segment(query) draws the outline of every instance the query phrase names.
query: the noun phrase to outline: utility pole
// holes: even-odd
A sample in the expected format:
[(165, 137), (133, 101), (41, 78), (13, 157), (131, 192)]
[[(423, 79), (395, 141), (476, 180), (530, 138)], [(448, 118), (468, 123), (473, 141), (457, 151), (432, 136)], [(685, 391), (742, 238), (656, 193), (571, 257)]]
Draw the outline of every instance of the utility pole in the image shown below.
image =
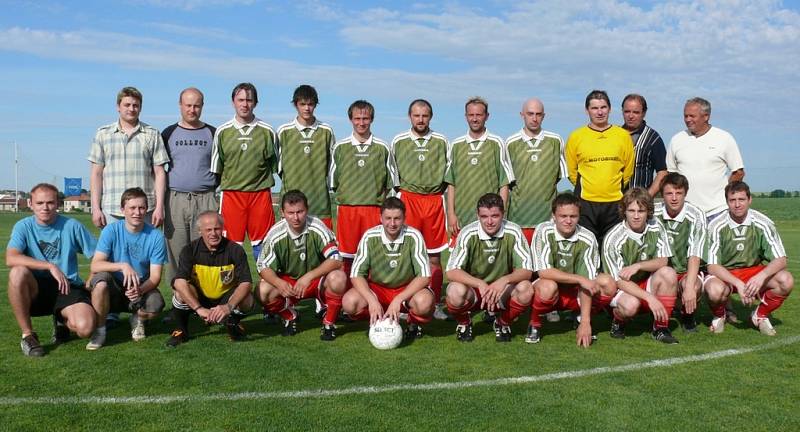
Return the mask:
[(19, 179), (18, 181), (19, 171), (18, 150), (16, 141), (14, 141), (15, 161), (15, 212), (19, 213)]

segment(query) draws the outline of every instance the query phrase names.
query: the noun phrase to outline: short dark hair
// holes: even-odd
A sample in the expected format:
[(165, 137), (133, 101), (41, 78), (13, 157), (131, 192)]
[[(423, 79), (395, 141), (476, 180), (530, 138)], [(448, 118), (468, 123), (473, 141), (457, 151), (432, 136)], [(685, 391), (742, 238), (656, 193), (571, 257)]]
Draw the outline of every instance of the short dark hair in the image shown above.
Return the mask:
[(252, 97), (255, 104), (259, 103), (258, 102), (258, 96), (256, 87), (251, 83), (247, 82), (243, 82), (235, 86), (231, 94), (231, 100), (235, 99), (237, 93), (243, 90), (252, 94)]
[(620, 202), (620, 216), (624, 221), (627, 207), (633, 203), (637, 203), (641, 207), (647, 208), (647, 219), (651, 218), (654, 214), (654, 203), (652, 198), (646, 189), (639, 187), (636, 187), (629, 189), (625, 192), (621, 201)]
[(669, 172), (664, 178), (661, 184), (660, 189), (662, 196), (664, 189), (667, 184), (671, 185), (675, 188), (682, 189), (687, 193), (689, 189), (689, 183), (687, 178), (683, 175), (677, 172)]
[(748, 184), (743, 181), (733, 181), (728, 184), (725, 188), (725, 195), (726, 199), (734, 193), (739, 192), (745, 192), (747, 197), (750, 198), (751, 196), (751, 192)]
[(375, 111), (373, 105), (369, 102), (365, 100), (357, 100), (351, 104), (348, 109), (348, 118), (352, 120), (353, 116), (353, 112), (356, 110), (367, 110), (370, 114), (370, 118), (374, 120)]
[(557, 195), (552, 202), (551, 207), (551, 213), (555, 214), (557, 208), (562, 206), (571, 205), (577, 206), (580, 211), (580, 202), (577, 196), (570, 192), (564, 192)]
[(315, 88), (310, 85), (304, 84), (297, 87), (294, 91), (293, 95), (292, 104), (295, 105), (300, 101), (305, 100), (310, 100), (314, 105), (318, 105), (319, 101), (318, 94)]
[(487, 193), (480, 197), (477, 203), (476, 209), (485, 208), (499, 208), (501, 212), (505, 212), (504, 204), (502, 199), (499, 194), (493, 193)]
[(37, 183), (30, 191), (31, 196), (33, 194), (39, 190), (46, 190), (55, 193), (57, 196), (59, 192), (56, 186), (53, 185), (48, 183)]
[(412, 108), (416, 105), (423, 105), (427, 107), (429, 109), (431, 117), (433, 116), (433, 110), (431, 105), (427, 100), (423, 99), (415, 99), (409, 104), (408, 111), (408, 115), (412, 114), (411, 113)]
[(480, 105), (484, 106), (485, 112), (485, 113), (489, 114), (488, 106), (489, 106), (487, 101), (483, 98), (479, 96), (474, 96), (469, 98), (465, 104), (465, 114), (469, 105)]
[(610, 108), (611, 104), (608, 94), (603, 90), (593, 90), (586, 96), (585, 103), (585, 108), (588, 109), (591, 100), (597, 100), (595, 99), (603, 100), (607, 103)]
[(404, 203), (400, 199), (396, 197), (387, 197), (384, 201), (380, 207), (380, 212), (382, 213), (386, 210), (401, 210), (402, 214), (405, 215), (406, 208)]
[(127, 201), (138, 198), (144, 198), (146, 207), (148, 205), (147, 200), (147, 196), (143, 189), (139, 187), (132, 187), (134, 188), (129, 188), (124, 191), (121, 197), (121, 208), (124, 208)]
[(293, 189), (288, 191), (282, 196), (281, 201), (281, 209), (284, 209), (287, 204), (296, 204), (302, 202), (307, 210), (308, 206), (308, 201), (306, 195), (298, 189)]
[(118, 92), (117, 97), (117, 105), (119, 105), (124, 97), (131, 97), (138, 100), (138, 101), (141, 106), (143, 97), (141, 92), (133, 86), (128, 86), (123, 88)]
[(639, 102), (642, 107), (642, 112), (645, 113), (647, 112), (647, 103), (644, 97), (638, 94), (633, 93), (625, 96), (622, 102), (621, 106), (624, 110), (624, 107), (625, 103), (629, 100), (634, 100)]

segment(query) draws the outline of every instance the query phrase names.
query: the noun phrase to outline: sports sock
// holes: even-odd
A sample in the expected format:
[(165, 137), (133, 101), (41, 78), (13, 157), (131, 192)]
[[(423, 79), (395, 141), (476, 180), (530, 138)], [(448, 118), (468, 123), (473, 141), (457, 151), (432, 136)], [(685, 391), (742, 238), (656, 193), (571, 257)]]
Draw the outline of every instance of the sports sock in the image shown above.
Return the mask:
[(654, 329), (665, 328), (669, 328), (669, 320), (675, 305), (676, 300), (676, 296), (672, 295), (673, 296), (656, 295), (657, 299), (663, 305), (666, 310), (667, 319), (665, 320), (654, 321)]
[(472, 308), (474, 304), (473, 301), (467, 301), (464, 305), (460, 307), (456, 307), (452, 305), (448, 302), (446, 302), (448, 310), (453, 318), (461, 325), (465, 325), (470, 324), (471, 321), (469, 312)]
[(285, 298), (279, 296), (263, 307), (265, 311), (271, 314), (275, 314), (279, 315), (282, 319), (286, 321), (291, 320), (295, 318), (295, 314), (292, 308), (288, 307), (288, 303)]
[(540, 315), (548, 313), (554, 310), (558, 297), (545, 300), (540, 297), (538, 293), (535, 293), (530, 318), (530, 325), (536, 328), (541, 328), (542, 326)]
[(409, 324), (426, 324), (430, 322), (432, 317), (430, 316), (424, 316), (418, 315), (412, 310), (411, 309), (408, 313), (408, 320)]
[(342, 295), (334, 293), (330, 290), (325, 290), (325, 303), (327, 308), (325, 315), (323, 319), (323, 324), (329, 325), (331, 324), (335, 324), (338, 318), (338, 316), (342, 307)]
[(726, 303), (727, 302), (723, 301), (721, 303), (715, 306), (716, 305), (709, 305), (710, 308), (713, 316), (716, 318), (720, 318), (725, 317), (726, 309)]
[(787, 297), (778, 295), (771, 290), (767, 290), (764, 294), (761, 302), (756, 310), (756, 317), (761, 318), (766, 318), (772, 312), (780, 307)]
[(177, 326), (177, 328), (185, 333), (188, 333), (188, 321), (190, 316), (193, 311), (185, 309), (174, 307), (172, 310), (172, 317)]
[(527, 305), (520, 304), (516, 299), (512, 298), (509, 301), (509, 307), (503, 311), (500, 317), (500, 325), (510, 325), (518, 316), (522, 314), (527, 307)]

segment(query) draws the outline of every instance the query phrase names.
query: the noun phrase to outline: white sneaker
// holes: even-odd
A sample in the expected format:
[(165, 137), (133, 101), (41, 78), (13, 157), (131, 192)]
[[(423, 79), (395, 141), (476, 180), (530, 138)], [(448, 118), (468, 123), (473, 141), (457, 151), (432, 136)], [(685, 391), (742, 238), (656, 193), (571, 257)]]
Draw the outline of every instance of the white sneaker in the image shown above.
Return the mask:
[(131, 326), (131, 334), (133, 341), (140, 341), (146, 338), (145, 330), (144, 321), (140, 319), (137, 313), (133, 313), (130, 317), (129, 321)]
[(769, 336), (774, 336), (777, 334), (769, 319), (765, 317), (759, 317), (756, 315), (756, 311), (754, 311), (751, 316), (751, 320), (754, 326), (763, 334)]
[(721, 333), (724, 331), (726, 320), (725, 316), (721, 317), (716, 317), (712, 319), (712, 322), (709, 328), (710, 331), (714, 333)]
[(441, 320), (445, 320), (449, 319), (447, 314), (444, 310), (444, 306), (441, 304), (436, 304), (435, 309), (433, 315), (434, 319)]
[(106, 327), (104, 326), (95, 329), (89, 341), (86, 346), (86, 349), (92, 351), (97, 350), (103, 346), (106, 340)]
[(558, 312), (559, 311), (552, 311), (546, 314), (545, 313), (546, 320), (549, 322), (559, 322), (560, 320), (560, 316)]

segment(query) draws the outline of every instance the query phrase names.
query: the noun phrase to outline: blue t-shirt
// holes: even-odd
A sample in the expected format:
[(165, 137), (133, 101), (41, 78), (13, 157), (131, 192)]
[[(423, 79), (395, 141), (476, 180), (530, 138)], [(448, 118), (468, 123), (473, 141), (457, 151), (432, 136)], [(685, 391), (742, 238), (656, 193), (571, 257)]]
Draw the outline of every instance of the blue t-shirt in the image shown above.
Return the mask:
[[(90, 259), (95, 253), (96, 241), (92, 234), (79, 222), (70, 218), (58, 215), (53, 223), (49, 225), (41, 225), (36, 221), (35, 216), (29, 216), (17, 222), (13, 228), (7, 249), (16, 249), (25, 255), (40, 261), (46, 261), (57, 265), (72, 285), (83, 285), (83, 280), (79, 277), (77, 258), (78, 252)], [(46, 271), (36, 270), (33, 272), (40, 275), (50, 274)]]
[[(109, 262), (126, 262), (131, 265), (139, 276), (142, 282), (150, 277), (150, 264), (163, 265), (168, 261), (164, 235), (147, 222), (139, 233), (130, 233), (126, 228), (124, 220), (120, 220), (106, 226), (102, 231), (98, 241), (96, 250), (106, 255)], [(118, 281), (123, 282), (123, 276), (121, 272), (115, 272), (114, 276)]]

